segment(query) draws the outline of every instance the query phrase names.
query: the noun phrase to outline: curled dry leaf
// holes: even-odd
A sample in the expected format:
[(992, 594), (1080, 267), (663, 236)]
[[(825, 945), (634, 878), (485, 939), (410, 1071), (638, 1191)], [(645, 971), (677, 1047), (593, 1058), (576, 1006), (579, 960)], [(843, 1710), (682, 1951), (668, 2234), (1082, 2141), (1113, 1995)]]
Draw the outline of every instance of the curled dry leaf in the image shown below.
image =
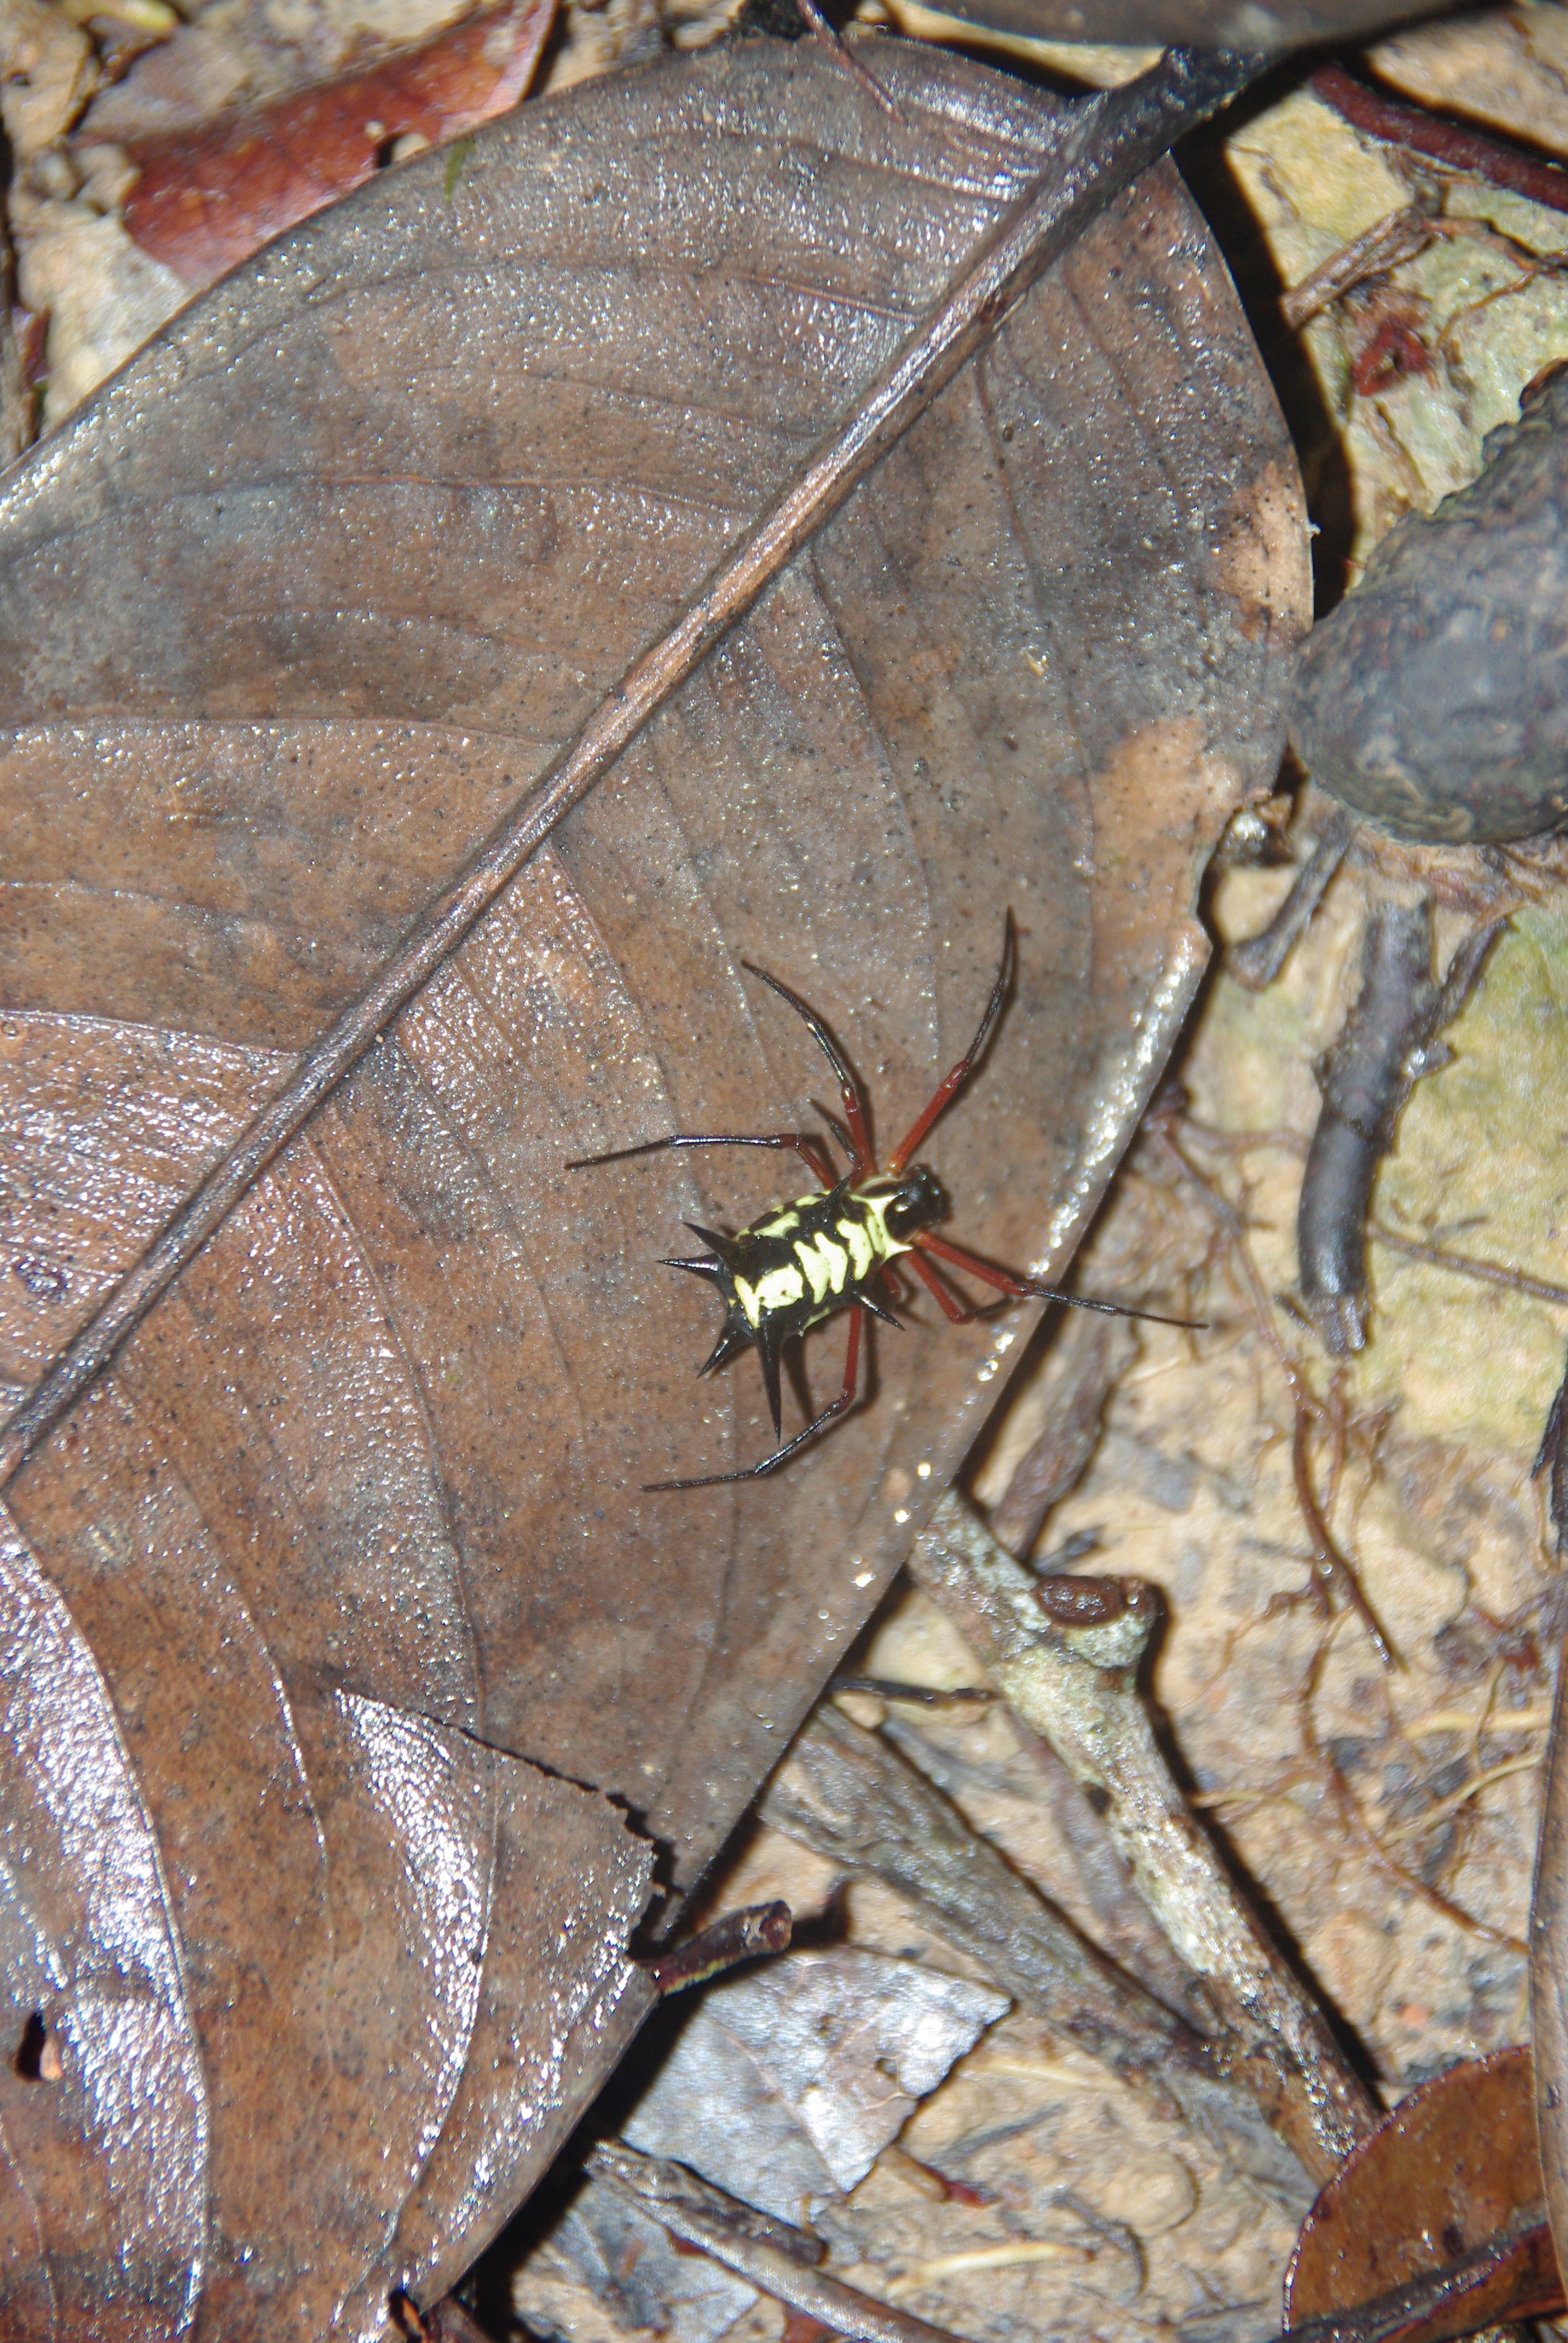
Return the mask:
[(976, 24), (1028, 38), (1136, 45), (1180, 43), (1225, 49), (1285, 50), (1297, 45), (1369, 35), (1419, 13), (1405, 0), (1095, 0), (1091, 8), (1082, 0), (943, 0), (948, 12)]
[(503, 0), (503, 5), (482, 7), (417, 49), (384, 59), (366, 69), (191, 129), (135, 142), (127, 149), (139, 173), (124, 203), (125, 226), (136, 243), (195, 289), (207, 286), (268, 241), (370, 178), (399, 139), (415, 133), (431, 145), (449, 140), (515, 106), (528, 86), (555, 14), (555, 0)]
[[(1225, 275), (1173, 173), (1149, 174), (1029, 296), (547, 839), (225, 1220), (6, 1488), (12, 1671), (3, 1971), (15, 2038), (40, 2010), (65, 2068), (49, 2097), (0, 2067), (8, 2290), (19, 2332), (375, 2334), (391, 2288), (430, 2300), (532, 2182), (648, 1997), (621, 1953), (656, 1849), (674, 1896), (698, 1876), (880, 1593), (990, 1405), (1016, 1324), (914, 1328), (881, 1345), (877, 1401), (777, 1481), (663, 1496), (642, 1484), (765, 1454), (760, 1389), (744, 1370), (702, 1384), (707, 1293), (658, 1266), (685, 1220), (747, 1219), (779, 1187), (775, 1160), (711, 1153), (567, 1172), (566, 1160), (668, 1132), (800, 1128), (822, 1071), (790, 1011), (743, 975), (744, 958), (799, 986), (874, 1078), (884, 1140), (969, 1040), (1011, 901), (1021, 929), (1019, 989), (981, 1077), (930, 1150), (976, 1242), (1051, 1272), (1069, 1258), (1174, 1035), (1207, 952), (1193, 903), (1204, 859), (1241, 791), (1272, 776), (1287, 659), (1307, 608), (1302, 508), (1290, 447)], [(483, 133), (448, 201), (434, 155), (293, 233), (189, 311), (10, 480), (0, 525), (5, 860), (5, 1373), (18, 1398), (484, 837), (837, 430), (1062, 136), (1059, 109), (962, 61), (879, 44), (895, 118), (816, 48), (754, 42), (571, 92)], [(839, 1372), (834, 1332), (806, 1361), (819, 1391)]]
[(1411, 2094), (1352, 2156), (1319, 2197), (1304, 2224), (1285, 2280), (1286, 2325), (1295, 2328), (1369, 2306), (1364, 2328), (1346, 2318), (1345, 2333), (1431, 2343), (1508, 2320), (1553, 2314), (1563, 2304), (1547, 2225), (1535, 2124), (1533, 2063), (1528, 2047), (1515, 2046), (1460, 2065)]

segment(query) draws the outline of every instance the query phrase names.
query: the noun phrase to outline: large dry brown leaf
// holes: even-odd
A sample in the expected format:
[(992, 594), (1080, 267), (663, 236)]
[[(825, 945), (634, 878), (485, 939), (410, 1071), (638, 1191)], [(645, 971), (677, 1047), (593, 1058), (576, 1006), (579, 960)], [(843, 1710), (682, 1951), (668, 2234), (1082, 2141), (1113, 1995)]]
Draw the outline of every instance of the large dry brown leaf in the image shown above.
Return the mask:
[[(555, 833), (239, 1206), (7, 1492), (11, 1709), (0, 1907), (13, 2039), (41, 2014), (61, 2078), (0, 2070), (5, 2293), (23, 2333), (376, 2334), (388, 2286), (438, 2288), (528, 2185), (647, 2004), (622, 1950), (656, 1852), (678, 1892), (705, 1865), (890, 1575), (990, 1403), (1009, 1332), (923, 1323), (879, 1345), (878, 1402), (778, 1480), (681, 1496), (642, 1494), (645, 1480), (754, 1459), (768, 1444), (753, 1364), (701, 1384), (708, 1295), (658, 1266), (685, 1220), (748, 1216), (780, 1187), (771, 1158), (687, 1156), (568, 1174), (566, 1158), (684, 1128), (776, 1130), (805, 1122), (825, 1071), (788, 1010), (741, 973), (743, 956), (795, 982), (834, 1022), (875, 1086), (884, 1143), (969, 1038), (1011, 901), (1022, 930), (1019, 992), (983, 1074), (931, 1148), (967, 1236), (1001, 1258), (1060, 1267), (1089, 1217), (1202, 969), (1198, 877), (1238, 791), (1271, 775), (1286, 654), (1307, 610), (1302, 513), (1291, 450), (1223, 271), (1172, 174), (1146, 178), (1030, 297)], [(462, 859), (870, 383), (1057, 135), (1044, 101), (953, 59), (878, 45), (898, 119), (815, 50), (755, 43), (568, 94), (484, 133), (448, 203), (437, 156), (292, 234), (192, 309), (11, 480), (0, 519), (6, 1115), (4, 1372), (19, 1395)], [(835, 1332), (810, 1346), (816, 1393), (838, 1376)]]

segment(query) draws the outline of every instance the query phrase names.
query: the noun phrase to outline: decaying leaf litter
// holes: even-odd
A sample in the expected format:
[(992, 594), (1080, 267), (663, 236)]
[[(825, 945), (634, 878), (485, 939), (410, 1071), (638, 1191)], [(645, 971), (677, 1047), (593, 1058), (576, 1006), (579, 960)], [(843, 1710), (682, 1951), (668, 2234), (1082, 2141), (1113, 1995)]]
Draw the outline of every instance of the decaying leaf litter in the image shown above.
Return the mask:
[[(1144, 1142), (1086, 1276), (1169, 1282), (1231, 1327), (1208, 1358), (1150, 1334), (1106, 1401), (1106, 1427), (1088, 1478), (1047, 1523), (1043, 1545), (1094, 1531), (1110, 1566), (1162, 1581), (1173, 1600), (1157, 1683), (1199, 1786), (1392, 2085), (1524, 2031), (1516, 1939), (1523, 1927), (1533, 1775), (1545, 1727), (1545, 1684), (1532, 1631), (1550, 1642), (1552, 1584), (1525, 1468), (1560, 1367), (1561, 1315), (1379, 1253), (1376, 1339), (1340, 1387), (1345, 1459), (1335, 1519), (1410, 1665), (1410, 1681), (1384, 1682), (1341, 1624), (1302, 1715), (1320, 1625), (1299, 1611), (1266, 1618), (1268, 1596), (1300, 1587), (1305, 1543), (1290, 1487), (1288, 1409), (1271, 1347), (1248, 1326), (1229, 1222), (1201, 1183), (1242, 1210), (1265, 1292), (1290, 1283), (1293, 1178), (1315, 1108), (1307, 1066), (1336, 1022), (1358, 944), (1360, 873), (1348, 872), (1277, 992), (1251, 1001), (1220, 979), (1181, 1073), (1192, 1114)], [(973, 2229), (996, 2209), (945, 2202), (956, 2243), (930, 2252), (931, 2191), (889, 2157), (851, 2198), (840, 2260), (875, 2293), (917, 2274), (903, 2299), (967, 2333), (1081, 2317), (1131, 2333), (1153, 2318), (1191, 2328), (1237, 2304), (1267, 2305), (1290, 2223), (1187, 2137), (1172, 2158), (1169, 2130), (1092, 2090), (1094, 2069), (1012, 2017), (930, 2103), (906, 2142), (950, 2147), (984, 2126), (962, 2118), (1000, 2091), (1013, 2095), (990, 2157), (1006, 2169), (999, 2239)], [(1470, 236), (1442, 238), (1398, 273), (1405, 329), (1442, 346), (1432, 372), (1348, 395), (1365, 320), (1330, 315), (1306, 331), (1344, 427), (1303, 452), (1349, 477), (1352, 558), (1402, 505), (1455, 483), (1558, 333), (1552, 276)], [(1555, 935), (1549, 901), (1521, 914), (1455, 1043), (1455, 1064), (1416, 1096), (1378, 1200), (1393, 1226), (1550, 1274), (1556, 1187), (1536, 1107), (1555, 1077)], [(1408, 196), (1408, 181), (1306, 99), (1257, 116), (1229, 148), (1290, 283)], [(1095, 1931), (1101, 1925), (1042, 1805), (1039, 1777), (994, 1707), (955, 1722), (893, 1710), (927, 1751), (944, 1751), (953, 1793)], [(1141, 2290), (1084, 2258), (1082, 2217), (1047, 2251), (1005, 2256), (1050, 2193), (1069, 2162), (1102, 2221), (1125, 2220), (1150, 2272)], [(973, 1660), (913, 1597), (857, 1663), (874, 1674), (972, 1682)], [(1540, 255), (1562, 228), (1548, 216), (1460, 185), (1446, 200)], [(846, 1898), (856, 1939), (901, 1953), (920, 1942), (906, 1911), (882, 1891), (853, 1886)], [(1236, 870), (1217, 890), (1221, 925), (1247, 933), (1282, 882)], [(1031, 1432), (1024, 1394), (977, 1485), (999, 1498)], [(782, 1856), (763, 1839), (722, 1896), (746, 1898)], [(1327, 1382), (1302, 1333), (1275, 1315), (1283, 1340)], [(793, 1900), (809, 1909), (811, 1873), (790, 1857)], [(1459, 254), (1479, 271), (1455, 287), (1438, 268)], [(950, 1968), (951, 1950), (926, 1937), (926, 1956)], [(1332, 1478), (1333, 1423), (1317, 1450)]]

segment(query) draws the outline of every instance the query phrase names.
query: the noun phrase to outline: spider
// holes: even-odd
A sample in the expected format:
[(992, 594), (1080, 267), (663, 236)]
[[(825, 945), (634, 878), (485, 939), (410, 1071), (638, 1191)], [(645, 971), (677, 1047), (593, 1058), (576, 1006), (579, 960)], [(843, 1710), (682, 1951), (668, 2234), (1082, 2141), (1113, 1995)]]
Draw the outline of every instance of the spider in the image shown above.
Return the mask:
[(727, 1308), (723, 1328), (699, 1374), (711, 1374), (749, 1346), (758, 1352), (777, 1442), (781, 1440), (780, 1358), (783, 1346), (841, 1310), (850, 1313), (843, 1379), (839, 1394), (795, 1435), (751, 1468), (645, 1484), (654, 1492), (698, 1489), (770, 1475), (849, 1412), (855, 1400), (866, 1312), (899, 1326), (891, 1303), (902, 1298), (890, 1264), (905, 1259), (954, 1324), (970, 1322), (979, 1312), (955, 1297), (930, 1266), (932, 1258), (971, 1275), (1007, 1297), (1049, 1299), (1072, 1307), (1180, 1325), (1192, 1323), (1107, 1301), (1073, 1294), (995, 1267), (933, 1232), (950, 1209), (934, 1171), (910, 1159), (978, 1066), (1017, 970), (1016, 932), (1009, 911), (1000, 969), (974, 1039), (879, 1172), (871, 1153), (864, 1093), (820, 1017), (789, 985), (749, 962), (741, 963), (795, 1009), (825, 1052), (839, 1087), (844, 1120), (819, 1111), (849, 1159), (848, 1172), (838, 1172), (825, 1140), (812, 1134), (676, 1134), (568, 1163), (578, 1170), (672, 1150), (718, 1145), (795, 1151), (822, 1182), (820, 1190), (772, 1207), (734, 1236), (686, 1223), (711, 1253), (663, 1262), (715, 1283)]

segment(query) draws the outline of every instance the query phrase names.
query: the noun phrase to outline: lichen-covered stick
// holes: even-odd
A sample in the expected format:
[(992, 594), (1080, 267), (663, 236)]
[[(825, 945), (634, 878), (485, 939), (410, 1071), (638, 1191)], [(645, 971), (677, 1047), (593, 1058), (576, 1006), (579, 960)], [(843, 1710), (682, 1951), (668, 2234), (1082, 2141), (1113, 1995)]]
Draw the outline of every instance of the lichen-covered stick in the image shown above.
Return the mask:
[(920, 1586), (955, 1618), (1017, 1716), (1052, 1745), (1077, 1780), (1103, 1803), (1107, 1831), (1179, 1956), (1208, 1985), (1224, 2026), (1238, 2038), (1248, 2081), (1279, 2130), (1313, 2177), (1327, 2177), (1378, 2120), (1375, 2103), (1341, 2054), (1322, 2014), (1258, 1926), (1182, 1797), (1158, 1745), (1135, 1680), (1161, 1608), (1154, 1589), (1137, 1587), (1116, 1616), (1100, 1625), (1062, 1629), (1046, 1624), (1031, 1577), (1005, 1551), (962, 1497), (950, 1491), (912, 1551), (908, 1566)]

